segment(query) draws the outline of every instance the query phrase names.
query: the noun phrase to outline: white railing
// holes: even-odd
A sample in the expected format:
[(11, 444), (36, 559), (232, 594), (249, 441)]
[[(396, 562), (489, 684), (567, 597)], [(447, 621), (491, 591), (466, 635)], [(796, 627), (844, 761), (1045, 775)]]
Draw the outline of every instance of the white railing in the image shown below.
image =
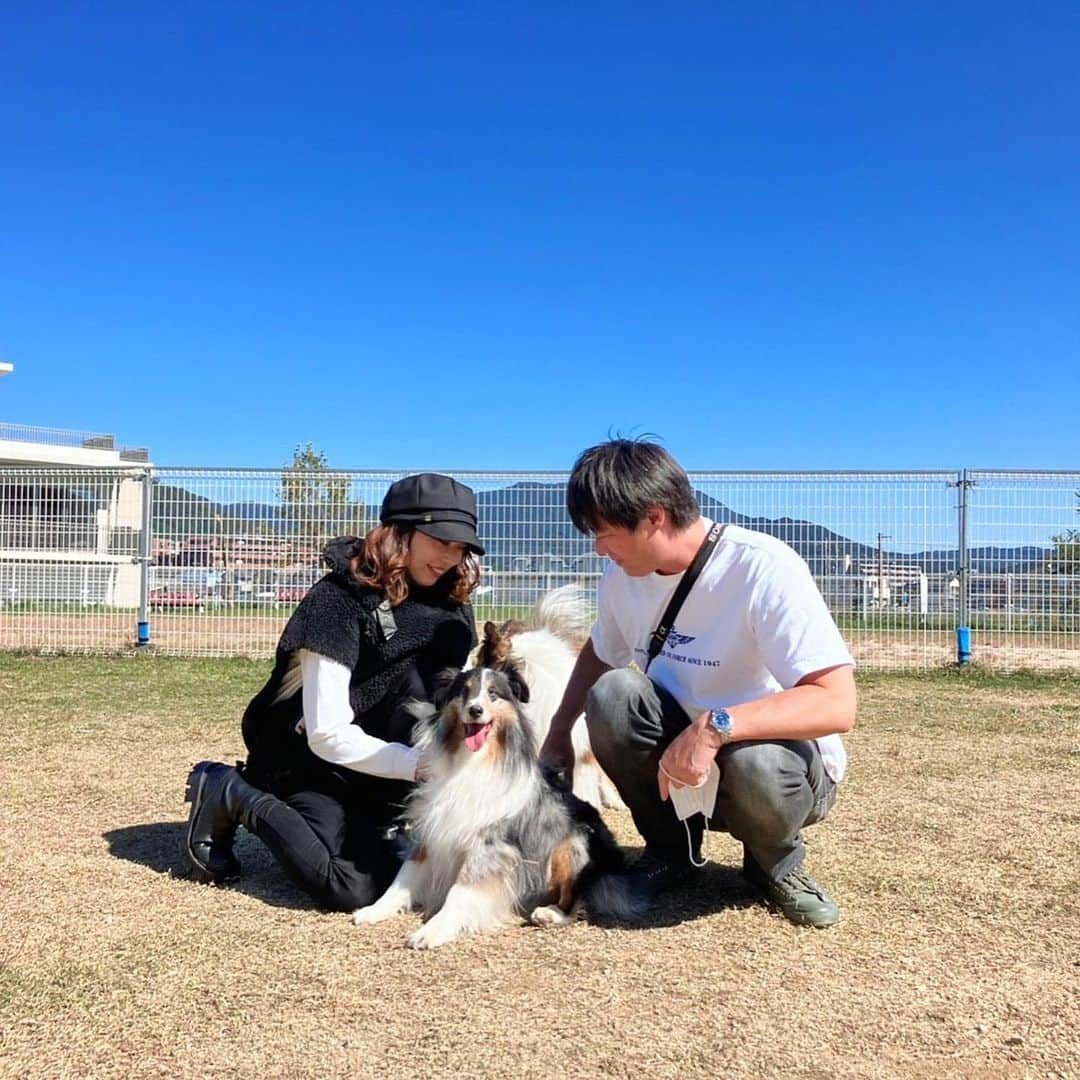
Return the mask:
[(108, 434), (0, 422), (0, 440), (37, 443), (48, 445), (111, 450), (115, 449), (115, 436)]

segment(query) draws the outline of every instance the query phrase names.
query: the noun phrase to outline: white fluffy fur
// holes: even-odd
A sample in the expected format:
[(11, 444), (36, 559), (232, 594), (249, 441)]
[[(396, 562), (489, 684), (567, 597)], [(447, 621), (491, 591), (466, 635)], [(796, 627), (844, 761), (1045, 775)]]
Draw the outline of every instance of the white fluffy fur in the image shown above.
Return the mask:
[[(591, 863), (595, 845), (606, 874), (585, 886), (591, 911), (631, 918), (641, 914), (641, 905), (631, 894), (628, 882), (613, 875), (611, 856), (617, 856), (614, 838), (596, 823), (586, 829), (561, 795), (544, 779), (522, 710), (505, 678), (485, 668), (459, 675), (461, 691), (435, 723), (433, 706), (417, 704), (418, 746), (425, 750), (426, 776), (410, 797), (406, 817), (411, 822), (414, 851), (385, 893), (373, 905), (353, 911), (354, 925), (373, 924), (421, 906), (430, 918), (406, 940), (410, 948), (436, 948), (464, 934), (491, 930), (524, 913), (538, 927), (562, 926), (572, 920), (576, 897), (561, 899), (565, 908), (540, 902), (551, 897), (553, 867), (561, 882), (575, 882)], [(459, 737), (469, 725), (487, 723), (504, 725), (473, 751)]]
[[(519, 899), (514, 870), (518, 856), (511, 848), (484, 842), (490, 827), (520, 814), (536, 796), (540, 778), (535, 768), (523, 767), (509, 759), (493, 764), (486, 746), (476, 754), (460, 744), (455, 752), (431, 754), (430, 773), (410, 797), (409, 816), (414, 823), (411, 840), (423, 854), (423, 860), (408, 859), (387, 891), (372, 905), (353, 912), (354, 925), (372, 924), (420, 906), (432, 916), (408, 938), (407, 945), (417, 949), (435, 948), (463, 934), (483, 932), (513, 920)], [(431, 725), (416, 744), (423, 748), (435, 740), (435, 728)], [(482, 692), (491, 673), (485, 671)]]
[(581, 648), (590, 635), (592, 624), (591, 608), (583, 591), (577, 584), (569, 584), (550, 590), (542, 595), (532, 609), (527, 624), (529, 630), (547, 630), (577, 650)]
[[(511, 655), (529, 689), (530, 701), (523, 706), (540, 746), (547, 736), (553, 714), (560, 703), (581, 646), (588, 637), (591, 626), (591, 610), (583, 591), (575, 583), (548, 591), (542, 596), (532, 610), (528, 623), (531, 628), (512, 637)], [(585, 720), (582, 715), (575, 723), (572, 738), (575, 754), (575, 765), (572, 786), (573, 794), (599, 808), (625, 809), (625, 805), (611, 781), (599, 766), (592, 754)], [(476, 652), (469, 663), (475, 663)]]
[[(517, 815), (534, 799), (539, 778), (534, 771), (516, 768), (513, 762), (505, 761), (501, 768), (490, 767), (487, 748), (474, 754), (462, 745), (454, 755), (439, 754), (434, 756), (427, 781), (417, 787), (410, 804), (409, 816), (415, 823), (412, 835), (414, 842), (428, 849), (429, 879), (426, 895), (418, 901), (430, 911), (439, 907), (460, 873), (464, 856), (476, 848), (478, 838), (490, 827)], [(432, 740), (433, 728), (416, 745), (423, 747)]]

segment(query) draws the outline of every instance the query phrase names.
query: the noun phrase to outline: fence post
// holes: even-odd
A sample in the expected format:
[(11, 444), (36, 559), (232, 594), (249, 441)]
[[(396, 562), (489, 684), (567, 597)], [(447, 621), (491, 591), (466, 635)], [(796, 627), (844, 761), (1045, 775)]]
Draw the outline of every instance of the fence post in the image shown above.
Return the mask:
[(148, 647), (151, 642), (149, 612), (149, 570), (151, 562), (151, 528), (154, 479), (152, 469), (148, 468), (140, 475), (143, 484), (142, 503), (142, 520), (138, 561), (140, 565), (139, 600), (139, 607), (137, 629), (137, 646), (141, 649)]
[(969, 586), (970, 574), (967, 529), (967, 492), (971, 482), (968, 478), (968, 469), (962, 469), (956, 485), (958, 489), (958, 560), (957, 573), (959, 582), (957, 640), (957, 663), (962, 666), (971, 662), (971, 633), (969, 623)]

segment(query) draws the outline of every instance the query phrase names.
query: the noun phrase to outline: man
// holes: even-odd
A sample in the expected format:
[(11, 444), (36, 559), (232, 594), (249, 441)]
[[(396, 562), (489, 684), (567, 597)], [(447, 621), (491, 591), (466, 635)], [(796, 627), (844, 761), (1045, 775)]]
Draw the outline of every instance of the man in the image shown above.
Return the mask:
[(571, 727), (584, 708), (592, 749), (630, 809), (647, 848), (634, 873), (649, 899), (691, 874), (690, 862), (701, 843), (703, 818), (690, 818), (688, 836), (668, 800), (672, 788), (704, 786), (714, 762), (720, 774), (711, 824), (743, 842), (743, 873), (791, 922), (823, 928), (839, 920), (837, 904), (803, 868), (801, 829), (825, 817), (832, 805), (847, 762), (839, 735), (853, 727), (856, 702), (852, 659), (804, 561), (787, 544), (761, 533), (728, 524), (691, 588), (658, 655), (648, 664), (648, 644), (679, 582), (695, 558), (712, 524), (702, 517), (685, 472), (664, 449), (648, 441), (617, 439), (586, 450), (573, 465), (566, 504), (577, 529), (594, 535), (597, 553), (612, 559), (600, 583), (598, 619), (573, 671), (542, 750), (542, 757), (563, 769), (572, 766)]

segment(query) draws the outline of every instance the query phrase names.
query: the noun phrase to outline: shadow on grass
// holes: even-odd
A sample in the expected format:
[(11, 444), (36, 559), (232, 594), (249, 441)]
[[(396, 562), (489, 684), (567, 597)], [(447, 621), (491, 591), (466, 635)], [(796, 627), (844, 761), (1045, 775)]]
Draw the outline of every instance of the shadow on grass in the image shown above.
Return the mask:
[[(686, 882), (671, 888), (655, 900), (650, 910), (640, 920), (620, 921), (596, 918), (590, 919), (595, 925), (617, 927), (623, 930), (645, 930), (674, 926), (726, 910), (739, 910), (758, 906), (762, 903), (759, 892), (744, 879), (739, 868), (710, 862), (707, 866), (694, 872)], [(630, 864), (641, 851), (635, 852), (625, 849)]]
[[(737, 868), (711, 863), (684, 883), (671, 889), (658, 898), (651, 910), (639, 920), (629, 922), (606, 919), (591, 919), (595, 924), (629, 930), (644, 930), (677, 925), (725, 910), (743, 909), (760, 904), (757, 892), (746, 882)], [(179, 879), (186, 879), (189, 875), (182, 853), (188, 823), (172, 821), (136, 825), (109, 831), (103, 835), (112, 856)], [(261, 843), (241, 830), (237, 836), (234, 850), (243, 867), (242, 877), (224, 886), (274, 907), (283, 907), (301, 910), (323, 910), (304, 892), (289, 882), (268, 851)], [(635, 853), (628, 851), (631, 863)]]
[[(109, 831), (103, 834), (111, 855), (179, 879), (187, 879), (189, 875), (182, 851), (186, 836), (187, 823), (174, 821), (142, 824)], [(238, 833), (234, 850), (243, 868), (242, 877), (223, 886), (275, 907), (286, 907), (301, 910), (322, 910), (308, 895), (288, 881), (267, 850), (258, 841), (242, 832)]]

